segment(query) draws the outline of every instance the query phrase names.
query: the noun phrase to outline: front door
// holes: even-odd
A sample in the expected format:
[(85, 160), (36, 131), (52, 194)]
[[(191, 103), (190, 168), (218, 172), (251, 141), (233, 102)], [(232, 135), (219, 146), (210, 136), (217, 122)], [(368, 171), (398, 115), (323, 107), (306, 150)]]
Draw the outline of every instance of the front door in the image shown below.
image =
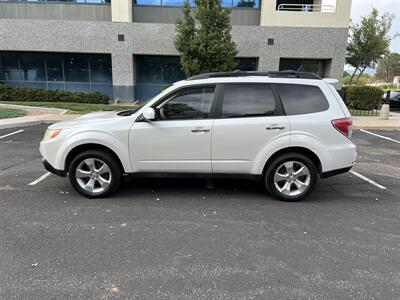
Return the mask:
[(211, 173), (211, 138), (213, 121), (210, 117), (211, 108), (214, 97), (215, 86), (201, 86), (181, 89), (155, 105), (157, 120), (148, 122), (135, 122), (130, 133), (130, 150), (131, 160), (134, 166), (135, 172), (196, 172)]

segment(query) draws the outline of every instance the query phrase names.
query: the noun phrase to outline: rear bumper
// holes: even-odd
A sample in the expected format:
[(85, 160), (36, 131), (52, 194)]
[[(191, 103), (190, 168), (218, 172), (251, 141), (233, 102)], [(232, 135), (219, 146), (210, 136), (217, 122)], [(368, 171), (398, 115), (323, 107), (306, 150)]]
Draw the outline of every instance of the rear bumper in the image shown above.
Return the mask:
[(324, 171), (321, 175), (321, 178), (326, 178), (341, 174), (345, 173), (351, 170), (352, 168), (352, 166), (344, 168), (329, 171), (325, 172)]
[(52, 166), (51, 165), (47, 160), (43, 159), (43, 164), (46, 170), (54, 174), (62, 177), (66, 177), (67, 175), (67, 174), (64, 170), (60, 170), (56, 169)]

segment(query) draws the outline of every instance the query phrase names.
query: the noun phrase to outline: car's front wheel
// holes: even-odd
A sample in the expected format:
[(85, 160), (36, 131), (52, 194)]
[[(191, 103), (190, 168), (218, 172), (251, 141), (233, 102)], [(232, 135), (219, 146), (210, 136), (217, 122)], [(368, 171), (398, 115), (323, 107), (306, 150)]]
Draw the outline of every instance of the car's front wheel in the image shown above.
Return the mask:
[(72, 159), (68, 171), (71, 184), (79, 193), (86, 197), (93, 198), (106, 197), (115, 191), (120, 185), (122, 173), (118, 163), (113, 156), (106, 152), (97, 150), (89, 150), (81, 153)]
[(272, 161), (265, 174), (265, 183), (268, 190), (275, 198), (284, 201), (299, 201), (307, 197), (312, 191), (317, 181), (318, 173), (314, 163), (305, 155), (298, 153), (287, 153), (276, 158)]

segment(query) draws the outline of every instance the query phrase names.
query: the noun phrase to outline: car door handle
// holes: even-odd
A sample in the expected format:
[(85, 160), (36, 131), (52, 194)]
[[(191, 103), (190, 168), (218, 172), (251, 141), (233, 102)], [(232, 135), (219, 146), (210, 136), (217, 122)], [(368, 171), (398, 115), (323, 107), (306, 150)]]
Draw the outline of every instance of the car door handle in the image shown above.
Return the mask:
[(281, 130), (285, 129), (285, 126), (281, 125), (272, 125), (267, 127), (266, 126), (266, 130)]
[(192, 133), (206, 133), (210, 132), (210, 129), (198, 128), (191, 130)]

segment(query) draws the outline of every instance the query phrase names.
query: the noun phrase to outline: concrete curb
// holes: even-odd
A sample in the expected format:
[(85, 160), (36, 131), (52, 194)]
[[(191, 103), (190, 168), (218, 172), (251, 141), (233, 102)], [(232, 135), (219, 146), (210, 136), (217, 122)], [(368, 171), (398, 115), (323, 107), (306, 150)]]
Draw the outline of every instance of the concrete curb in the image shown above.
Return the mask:
[(10, 104), (0, 103), (0, 107), (7, 108), (15, 109), (28, 110), (46, 113), (49, 114), (58, 114), (62, 115), (68, 112), (68, 110), (66, 109), (62, 109), (52, 108), (42, 107), (30, 106), (20, 105)]
[(23, 127), (33, 126), (43, 124), (50, 124), (58, 122), (64, 121), (78, 117), (79, 115), (63, 115), (48, 114), (44, 115), (30, 116), (16, 118), (6, 119), (0, 120), (0, 129), (5, 129)]

